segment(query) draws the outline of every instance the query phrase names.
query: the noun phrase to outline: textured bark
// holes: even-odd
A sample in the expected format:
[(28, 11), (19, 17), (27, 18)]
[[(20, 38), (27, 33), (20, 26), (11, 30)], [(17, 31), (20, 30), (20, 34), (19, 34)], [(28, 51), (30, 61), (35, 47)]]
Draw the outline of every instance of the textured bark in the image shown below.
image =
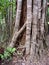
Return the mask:
[(16, 19), (15, 24), (14, 31), (11, 43), (10, 44), (11, 48), (12, 47), (14, 46), (17, 39), (17, 34), (19, 29), (20, 21), (21, 14), (22, 4), (22, 0), (17, 0), (17, 8), (16, 15)]
[(41, 34), (40, 36), (41, 32), (41, 27), (40, 29), (41, 25), (41, 17), (42, 11), (41, 13), (42, 9), (42, 5), (41, 7), (42, 1), (40, 0), (38, 2), (38, 19), (37, 30), (38, 34), (37, 32), (37, 45), (38, 43), (36, 51), (37, 57), (39, 57), (41, 55), (37, 53), (40, 51), (41, 54), (40, 48), (42, 43), (42, 42), (40, 38), (41, 38)]
[[(10, 45), (8, 46), (13, 47), (14, 46), (17, 40), (17, 39), (22, 31), (25, 29), (26, 26), (26, 41), (25, 41), (25, 47), (26, 47), (26, 56), (27, 56), (27, 58), (26, 57), (27, 61), (26, 61), (26, 65), (34, 65), (35, 64), (35, 65), (38, 65), (39, 64), (33, 63), (36, 62), (36, 59), (39, 59), (41, 55), (43, 57), (43, 54), (42, 53), (44, 48), (43, 48), (43, 42), (45, 46), (45, 28), (44, 28), (44, 25), (45, 25), (45, 11), (46, 11), (46, 0), (27, 0), (27, 20), (26, 20), (26, 23), (24, 24), (24, 21), (22, 20), (23, 18), (22, 12), (23, 10), (21, 12), (22, 0), (20, 0), (21, 2), (19, 2), (19, 0), (17, 0), (17, 4), (19, 5), (17, 6), (17, 13), (16, 13), (16, 22), (15, 22), (15, 28), (14, 28), (14, 31), (15, 33), (14, 34)], [(22, 23), (22, 25), (20, 24), (20, 26), (19, 26), (19, 23)], [(22, 16), (20, 17), (20, 13)], [(19, 13), (18, 10), (20, 10)], [(32, 14), (34, 15), (32, 16)], [(20, 18), (22, 18), (20, 19)], [(23, 27), (21, 28), (21, 27)], [(19, 30), (19, 29), (21, 29)], [(32, 2), (33, 1), (33, 2)], [(33, 4), (33, 5), (32, 4)], [(20, 6), (21, 5), (21, 6)], [(20, 8), (19, 7), (20, 7)], [(23, 8), (23, 7), (22, 8)], [(22, 21), (22, 22), (21, 21)], [(23, 23), (22, 23), (23, 22)], [(24, 24), (24, 25), (23, 24)], [(22, 25), (23, 25), (23, 26)], [(20, 27), (20, 28), (19, 27)], [(39, 58), (38, 57), (39, 57)], [(31, 63), (30, 63), (31, 62)], [(40, 63), (40, 62), (39, 62)], [(39, 65), (40, 65), (40, 64)], [(44, 65), (44, 64), (43, 65)]]
[(43, 5), (42, 16), (41, 27), (41, 33), (43, 36), (44, 32), (44, 27), (45, 19), (45, 15), (46, 9), (45, 11), (46, 7), (46, 0), (43, 0)]
[(8, 11), (8, 8), (6, 8), (6, 12), (5, 16), (4, 14), (5, 18), (6, 30), (7, 37), (7, 41), (9, 41), (10, 35), (10, 26), (8, 18), (8, 13), (7, 15)]
[(22, 3), (22, 8), (20, 21), (20, 29), (25, 22), (26, 22), (27, 10), (27, 0), (23, 0)]
[(27, 55), (30, 51), (30, 44), (31, 34), (30, 36), (31, 32), (31, 27), (32, 15), (32, 0), (27, 0), (27, 16), (26, 29), (26, 40), (25, 44), (26, 48), (26, 53)]
[(42, 9), (41, 4), (41, 0), (38, 0), (38, 19), (41, 19), (41, 11)]
[(16, 43), (17, 39), (21, 32), (25, 29), (26, 25), (26, 22), (18, 32), (16, 30), (13, 36), (12, 40), (9, 46), (12, 47), (14, 47), (15, 43)]
[[(44, 41), (45, 39), (45, 36), (44, 38), (45, 32), (45, 27), (44, 29), (45, 20), (46, 14), (45, 16), (46, 12), (46, 0), (43, 0), (43, 7), (42, 14), (41, 25), (41, 37)], [(44, 42), (42, 43), (46, 44)]]
[(16, 16), (16, 20), (14, 29), (14, 33), (16, 30), (18, 33), (20, 21), (21, 12), (22, 4), (22, 0), (17, 0), (17, 7)]
[[(10, 5), (9, 10), (9, 15), (10, 27), (10, 38), (12, 38), (13, 28), (13, 7), (12, 6), (14, 5)], [(12, 2), (12, 0), (9, 1)]]
[[(27, 0), (23, 0), (22, 3), (22, 9), (21, 16), (19, 29), (21, 28), (26, 21), (27, 11)], [(21, 41), (17, 44), (24, 45), (25, 45), (25, 42), (26, 38), (25, 40), (26, 36), (26, 29), (25, 29), (20, 36), (17, 41)]]
[(38, 1), (36, 0), (34, 0), (33, 5), (33, 19), (32, 24), (33, 22), (32, 29), (32, 33), (31, 46), (31, 50), (30, 55), (31, 53), (31, 58), (33, 58), (35, 54), (35, 46), (37, 43), (36, 37), (37, 35), (37, 27), (38, 15)]

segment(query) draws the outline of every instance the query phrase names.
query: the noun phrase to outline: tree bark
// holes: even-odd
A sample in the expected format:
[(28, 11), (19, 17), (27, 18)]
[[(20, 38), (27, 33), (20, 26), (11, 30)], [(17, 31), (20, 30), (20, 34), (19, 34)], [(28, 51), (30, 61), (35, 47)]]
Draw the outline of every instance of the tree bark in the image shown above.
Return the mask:
[(32, 16), (32, 0), (27, 0), (27, 16), (26, 29), (26, 40), (25, 44), (26, 48), (26, 53), (27, 55), (30, 51), (30, 44), (31, 34), (30, 36), (31, 32), (31, 28)]
[(36, 41), (37, 31), (37, 27), (38, 15), (38, 1), (36, 0), (34, 0), (33, 5), (33, 19), (32, 24), (33, 22), (32, 27), (32, 33), (31, 46), (31, 50), (30, 55), (32, 59), (33, 59), (33, 58), (35, 54), (35, 45), (37, 45), (37, 39)]
[(44, 33), (44, 29), (45, 17), (46, 9), (45, 11), (46, 7), (46, 0), (43, 0), (43, 5), (42, 16), (41, 27), (41, 32), (42, 36)]
[(46, 5), (47, 1), (45, 0), (43, 0), (43, 6), (42, 13), (41, 24), (41, 28), (40, 26), (41, 30), (41, 42), (42, 40), (41, 45), (41, 51), (40, 55), (42, 52), (43, 49), (44, 51), (44, 46), (46, 46), (45, 34), (46, 33), (45, 30), (45, 26), (44, 28), (45, 23), (46, 13)]
[[(12, 38), (13, 30), (13, 7), (12, 9), (13, 4), (11, 4), (9, 8), (9, 15), (10, 27), (10, 38)], [(12, 0), (9, 1), (12, 2)]]
[(24, 24), (20, 30), (17, 32), (16, 30), (12, 38), (12, 40), (9, 46), (10, 47), (14, 47), (14, 46), (16, 42), (18, 37), (25, 28), (26, 27), (26, 23), (24, 23)]
[(15, 25), (13, 35), (12, 40), (9, 46), (13, 47), (14, 46), (18, 36), (17, 33), (18, 33), (20, 20), (21, 14), (22, 4), (22, 0), (17, 0), (17, 5), (16, 18)]
[[(18, 6), (17, 5), (16, 22), (15, 22), (14, 34), (12, 40), (9, 46), (8, 46), (13, 47), (14, 46), (17, 40), (17, 39), (21, 33), (25, 29), (26, 26), (26, 41), (25, 41), (25, 47), (26, 47), (26, 55), (27, 55), (27, 61), (26, 61), (26, 65), (33, 65), (37, 63), (34, 63), (36, 61), (36, 59), (38, 59), (38, 56), (40, 58), (41, 55), (43, 57), (43, 55), (42, 52), (44, 48), (43, 48), (43, 42), (45, 46), (45, 28), (44, 28), (44, 25), (45, 25), (45, 11), (46, 11), (46, 0), (42, 0), (42, 1), (41, 0), (33, 0), (33, 3), (32, 3), (32, 0), (27, 0), (27, 19), (25, 24), (23, 23), (24, 24), (22, 27), (22, 28), (20, 28), (20, 30), (19, 29), (20, 26), (19, 26), (19, 23), (22, 23), (22, 22), (20, 22), (21, 6), (22, 6), (22, 0), (20, 0), (20, 3), (19, 0), (17, 1)], [(32, 4), (34, 5), (32, 6)], [(29, 56), (28, 56), (29, 53)], [(32, 14), (34, 14), (32, 15)], [(21, 6), (20, 5), (21, 5)], [(32, 8), (33, 7), (33, 8)], [(20, 10), (20, 11), (19, 10)], [(21, 17), (22, 18), (22, 17)], [(30, 62), (31, 62), (31, 63)], [(40, 62), (39, 63), (40, 63)], [(37, 65), (38, 65), (38, 64)]]
[(18, 33), (19, 27), (20, 20), (21, 12), (22, 4), (22, 0), (17, 0), (17, 7), (16, 16), (16, 20), (14, 29), (14, 33), (16, 30)]

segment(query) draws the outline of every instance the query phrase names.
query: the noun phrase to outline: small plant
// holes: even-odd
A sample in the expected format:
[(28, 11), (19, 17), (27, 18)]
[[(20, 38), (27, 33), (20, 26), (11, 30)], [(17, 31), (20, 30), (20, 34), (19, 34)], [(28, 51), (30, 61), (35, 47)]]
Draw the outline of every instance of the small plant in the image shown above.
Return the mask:
[(13, 48), (7, 47), (4, 52), (3, 54), (0, 54), (0, 58), (3, 60), (6, 59), (10, 59), (15, 51), (16, 51), (16, 48)]
[(14, 53), (16, 50), (16, 48), (13, 48), (7, 47), (6, 50), (7, 51), (10, 53)]

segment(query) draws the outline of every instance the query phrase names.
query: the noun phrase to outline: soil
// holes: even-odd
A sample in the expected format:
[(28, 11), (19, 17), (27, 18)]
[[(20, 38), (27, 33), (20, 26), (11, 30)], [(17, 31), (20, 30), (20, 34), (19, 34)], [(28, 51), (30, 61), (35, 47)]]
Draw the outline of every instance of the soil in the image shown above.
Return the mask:
[[(24, 58), (26, 57), (14, 56), (13, 57), (11, 61), (5, 61), (1, 63), (0, 61), (0, 65), (27, 65), (26, 62), (28, 61)], [(42, 58), (38, 60), (34, 59), (33, 63), (31, 60), (30, 63), (28, 65), (49, 65), (49, 50), (48, 48), (47, 53), (46, 53), (41, 57)], [(49, 46), (49, 34), (47, 37), (47, 42)]]

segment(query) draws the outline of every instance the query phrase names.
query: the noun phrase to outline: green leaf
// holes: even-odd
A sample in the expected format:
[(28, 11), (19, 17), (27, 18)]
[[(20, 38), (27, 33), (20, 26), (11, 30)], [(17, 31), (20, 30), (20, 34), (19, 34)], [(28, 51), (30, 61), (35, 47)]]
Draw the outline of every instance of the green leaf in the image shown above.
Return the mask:
[(4, 58), (6, 59), (12, 55), (8, 52), (6, 50), (4, 53)]
[(7, 51), (10, 52), (12, 51), (12, 48), (8, 47), (7, 46)]
[(1, 59), (3, 60), (4, 59), (4, 55), (0, 54)]
[(16, 48), (13, 48), (12, 51), (13, 54), (16, 50)]
[(16, 48), (12, 48), (8, 47), (7, 48), (6, 50), (11, 53), (15, 52), (16, 50)]

